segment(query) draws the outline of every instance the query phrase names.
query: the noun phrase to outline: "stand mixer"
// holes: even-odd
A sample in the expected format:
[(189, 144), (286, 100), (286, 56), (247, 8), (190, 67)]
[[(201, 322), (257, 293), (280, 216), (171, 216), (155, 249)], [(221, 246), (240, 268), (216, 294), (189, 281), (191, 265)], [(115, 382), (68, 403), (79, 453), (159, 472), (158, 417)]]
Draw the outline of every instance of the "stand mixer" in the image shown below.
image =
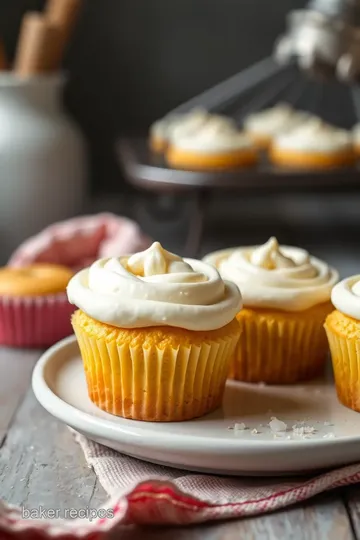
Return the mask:
[(308, 109), (315, 114), (322, 115), (320, 110), (324, 101), (330, 102), (333, 98), (342, 104), (337, 111), (339, 118), (326, 119), (343, 127), (349, 128), (360, 120), (360, 89), (357, 85), (360, 81), (360, 0), (310, 0), (305, 9), (291, 11), (288, 16), (285, 34), (278, 38), (275, 43), (273, 54), (177, 107), (171, 113), (183, 113), (200, 106), (212, 112), (218, 112), (230, 115), (240, 123), (247, 114), (275, 104), (280, 101), (285, 101), (299, 108)]
[(310, 0), (306, 9), (291, 12), (288, 17), (288, 25), (286, 34), (279, 39), (275, 47), (275, 57), (281, 63), (287, 63), (294, 58), (301, 68), (314, 74), (327, 77), (334, 76), (343, 82), (352, 82), (360, 79), (360, 0)]
[[(169, 113), (185, 113), (196, 107), (203, 107), (210, 112), (226, 114), (234, 119), (240, 125), (248, 114), (284, 101), (300, 109), (307, 110), (333, 124), (349, 129), (360, 120), (360, 54), (360, 0), (311, 0), (305, 9), (293, 11), (288, 15), (286, 33), (275, 42), (274, 53), (179, 106)], [(305, 169), (297, 170), (275, 167), (264, 157), (258, 166), (244, 170), (224, 171), (192, 171), (171, 169), (161, 157), (154, 157), (149, 150), (147, 138), (119, 140), (118, 153), (127, 178), (134, 186), (152, 191), (168, 208), (165, 215), (160, 204), (154, 204), (154, 198), (149, 205), (145, 199), (139, 203), (139, 221), (146, 217), (147, 223), (158, 222), (160, 216), (172, 217), (182, 215), (182, 207), (179, 192), (191, 193), (192, 208), (187, 219), (187, 226), (182, 221), (182, 227), (188, 230), (185, 252), (193, 256), (198, 254), (204, 219), (205, 207), (204, 199), (209, 193), (230, 190), (244, 197), (249, 192), (275, 193), (326, 191), (357, 191), (359, 186), (359, 169), (356, 165), (346, 169), (346, 175), (343, 169), (309, 171)]]

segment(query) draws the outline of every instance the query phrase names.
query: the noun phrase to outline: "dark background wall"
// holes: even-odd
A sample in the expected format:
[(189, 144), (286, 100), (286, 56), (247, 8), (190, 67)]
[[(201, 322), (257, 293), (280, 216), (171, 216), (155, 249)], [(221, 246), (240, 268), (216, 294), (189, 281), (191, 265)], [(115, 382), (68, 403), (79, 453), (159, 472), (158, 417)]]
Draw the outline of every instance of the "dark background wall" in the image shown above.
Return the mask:
[[(89, 143), (92, 166), (92, 190), (120, 191), (123, 183), (114, 155), (113, 146), (117, 135), (131, 131), (146, 129), (149, 123), (175, 106), (265, 56), (271, 51), (274, 40), (283, 29), (285, 16), (288, 11), (305, 4), (301, 0), (162, 0), (84, 0), (84, 7), (66, 59), (66, 66), (70, 76), (65, 102), (85, 132)], [(26, 10), (43, 8), (44, 0), (0, 0), (0, 33), (11, 57), (14, 53), (21, 17)]]

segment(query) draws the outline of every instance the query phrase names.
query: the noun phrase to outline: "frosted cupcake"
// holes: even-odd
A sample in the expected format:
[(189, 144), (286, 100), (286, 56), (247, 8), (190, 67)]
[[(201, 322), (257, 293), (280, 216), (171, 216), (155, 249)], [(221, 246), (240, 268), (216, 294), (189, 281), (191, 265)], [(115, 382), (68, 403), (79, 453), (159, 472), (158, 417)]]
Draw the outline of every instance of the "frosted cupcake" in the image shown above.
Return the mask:
[(73, 324), (83, 360), (90, 399), (100, 408), (110, 413), (128, 418), (150, 421), (182, 421), (203, 415), (220, 406), (230, 363), (240, 334), (239, 325), (235, 317), (241, 306), (241, 295), (236, 285), (222, 280), (216, 269), (206, 263), (191, 259), (183, 259), (165, 250), (156, 242), (146, 251), (130, 256), (100, 260), (73, 277), (68, 286), (69, 300), (80, 308), (73, 316)]
[(169, 134), (171, 130), (174, 126), (180, 122), (182, 116), (173, 114), (174, 115), (169, 115), (153, 123), (150, 127), (149, 143), (151, 150), (157, 153), (163, 153), (167, 148), (169, 138)]
[(259, 148), (266, 149), (270, 146), (274, 138), (278, 135), (299, 126), (309, 118), (308, 114), (294, 110), (290, 105), (284, 104), (280, 104), (275, 107), (251, 114), (244, 120), (244, 129), (254, 141)]
[(350, 132), (329, 125), (318, 119), (313, 119), (290, 131), (277, 136), (272, 145), (270, 153), (270, 157), (273, 163), (277, 165), (295, 168), (321, 169), (325, 169), (344, 166), (353, 164), (355, 160), (355, 156), (352, 139)]
[(231, 369), (231, 377), (242, 381), (281, 384), (291, 383), (312, 378), (321, 372), (325, 363), (328, 348), (323, 323), (332, 308), (330, 300), (331, 290), (338, 279), (338, 273), (324, 262), (308, 254), (305, 250), (294, 247), (280, 246), (275, 238), (271, 238), (264, 246), (236, 248), (219, 251), (205, 257), (205, 261), (215, 266), (223, 278), (233, 280), (241, 289), (245, 308), (237, 316), (242, 332)]
[(360, 412), (360, 275), (356, 275), (348, 278), (337, 284), (334, 288), (331, 296), (332, 302), (336, 309), (327, 317), (325, 324), (325, 328), (329, 342), (333, 365), (336, 387), (339, 400), (346, 406), (356, 411)]
[(212, 114), (202, 108), (196, 108), (185, 114), (171, 114), (155, 122), (150, 128), (150, 146), (152, 150), (158, 153), (164, 153), (173, 140), (179, 137), (191, 135), (193, 133), (211, 119), (215, 119), (223, 125), (235, 125), (233, 120), (225, 116)]
[(201, 170), (234, 169), (254, 165), (257, 161), (257, 151), (255, 145), (249, 137), (232, 126), (213, 118), (193, 132), (183, 135), (173, 136), (171, 144), (167, 152), (166, 157), (169, 164), (175, 168), (193, 170)]
[(359, 123), (353, 128), (352, 132), (353, 142), (353, 146), (355, 154), (359, 159), (360, 155), (360, 123)]

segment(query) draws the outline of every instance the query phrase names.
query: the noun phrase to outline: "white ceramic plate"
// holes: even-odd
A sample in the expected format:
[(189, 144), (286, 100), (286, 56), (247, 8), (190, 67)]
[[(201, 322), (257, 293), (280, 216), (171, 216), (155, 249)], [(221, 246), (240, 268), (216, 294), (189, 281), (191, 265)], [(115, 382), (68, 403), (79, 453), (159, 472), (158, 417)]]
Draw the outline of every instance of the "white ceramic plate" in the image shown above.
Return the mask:
[[(33, 373), (33, 386), (36, 397), (48, 412), (89, 438), (126, 454), (149, 461), (186, 469), (227, 474), (291, 474), (352, 463), (360, 459), (360, 414), (347, 409), (338, 403), (331, 377), (308, 384), (279, 387), (229, 382), (226, 389), (223, 408), (202, 418), (191, 421), (176, 423), (149, 423), (123, 419), (106, 413), (97, 408), (88, 398), (84, 374), (77, 344), (73, 336), (50, 348), (40, 359)], [(288, 425), (287, 431), (276, 437), (267, 424), (274, 415)], [(300, 422), (316, 431), (304, 436), (295, 435), (292, 426)], [(244, 423), (247, 429), (240, 431), (232, 429), (235, 423)]]

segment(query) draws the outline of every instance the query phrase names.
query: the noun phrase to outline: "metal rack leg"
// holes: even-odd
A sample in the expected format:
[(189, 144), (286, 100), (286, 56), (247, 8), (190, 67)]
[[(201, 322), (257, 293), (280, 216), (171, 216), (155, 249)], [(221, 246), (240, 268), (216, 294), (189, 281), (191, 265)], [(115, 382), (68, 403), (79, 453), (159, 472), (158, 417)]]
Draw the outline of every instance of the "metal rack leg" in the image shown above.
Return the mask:
[(205, 214), (205, 204), (207, 195), (205, 191), (196, 191), (193, 195), (189, 221), (187, 231), (187, 238), (185, 244), (184, 251), (187, 257), (195, 258), (199, 256), (200, 247), (203, 235)]

